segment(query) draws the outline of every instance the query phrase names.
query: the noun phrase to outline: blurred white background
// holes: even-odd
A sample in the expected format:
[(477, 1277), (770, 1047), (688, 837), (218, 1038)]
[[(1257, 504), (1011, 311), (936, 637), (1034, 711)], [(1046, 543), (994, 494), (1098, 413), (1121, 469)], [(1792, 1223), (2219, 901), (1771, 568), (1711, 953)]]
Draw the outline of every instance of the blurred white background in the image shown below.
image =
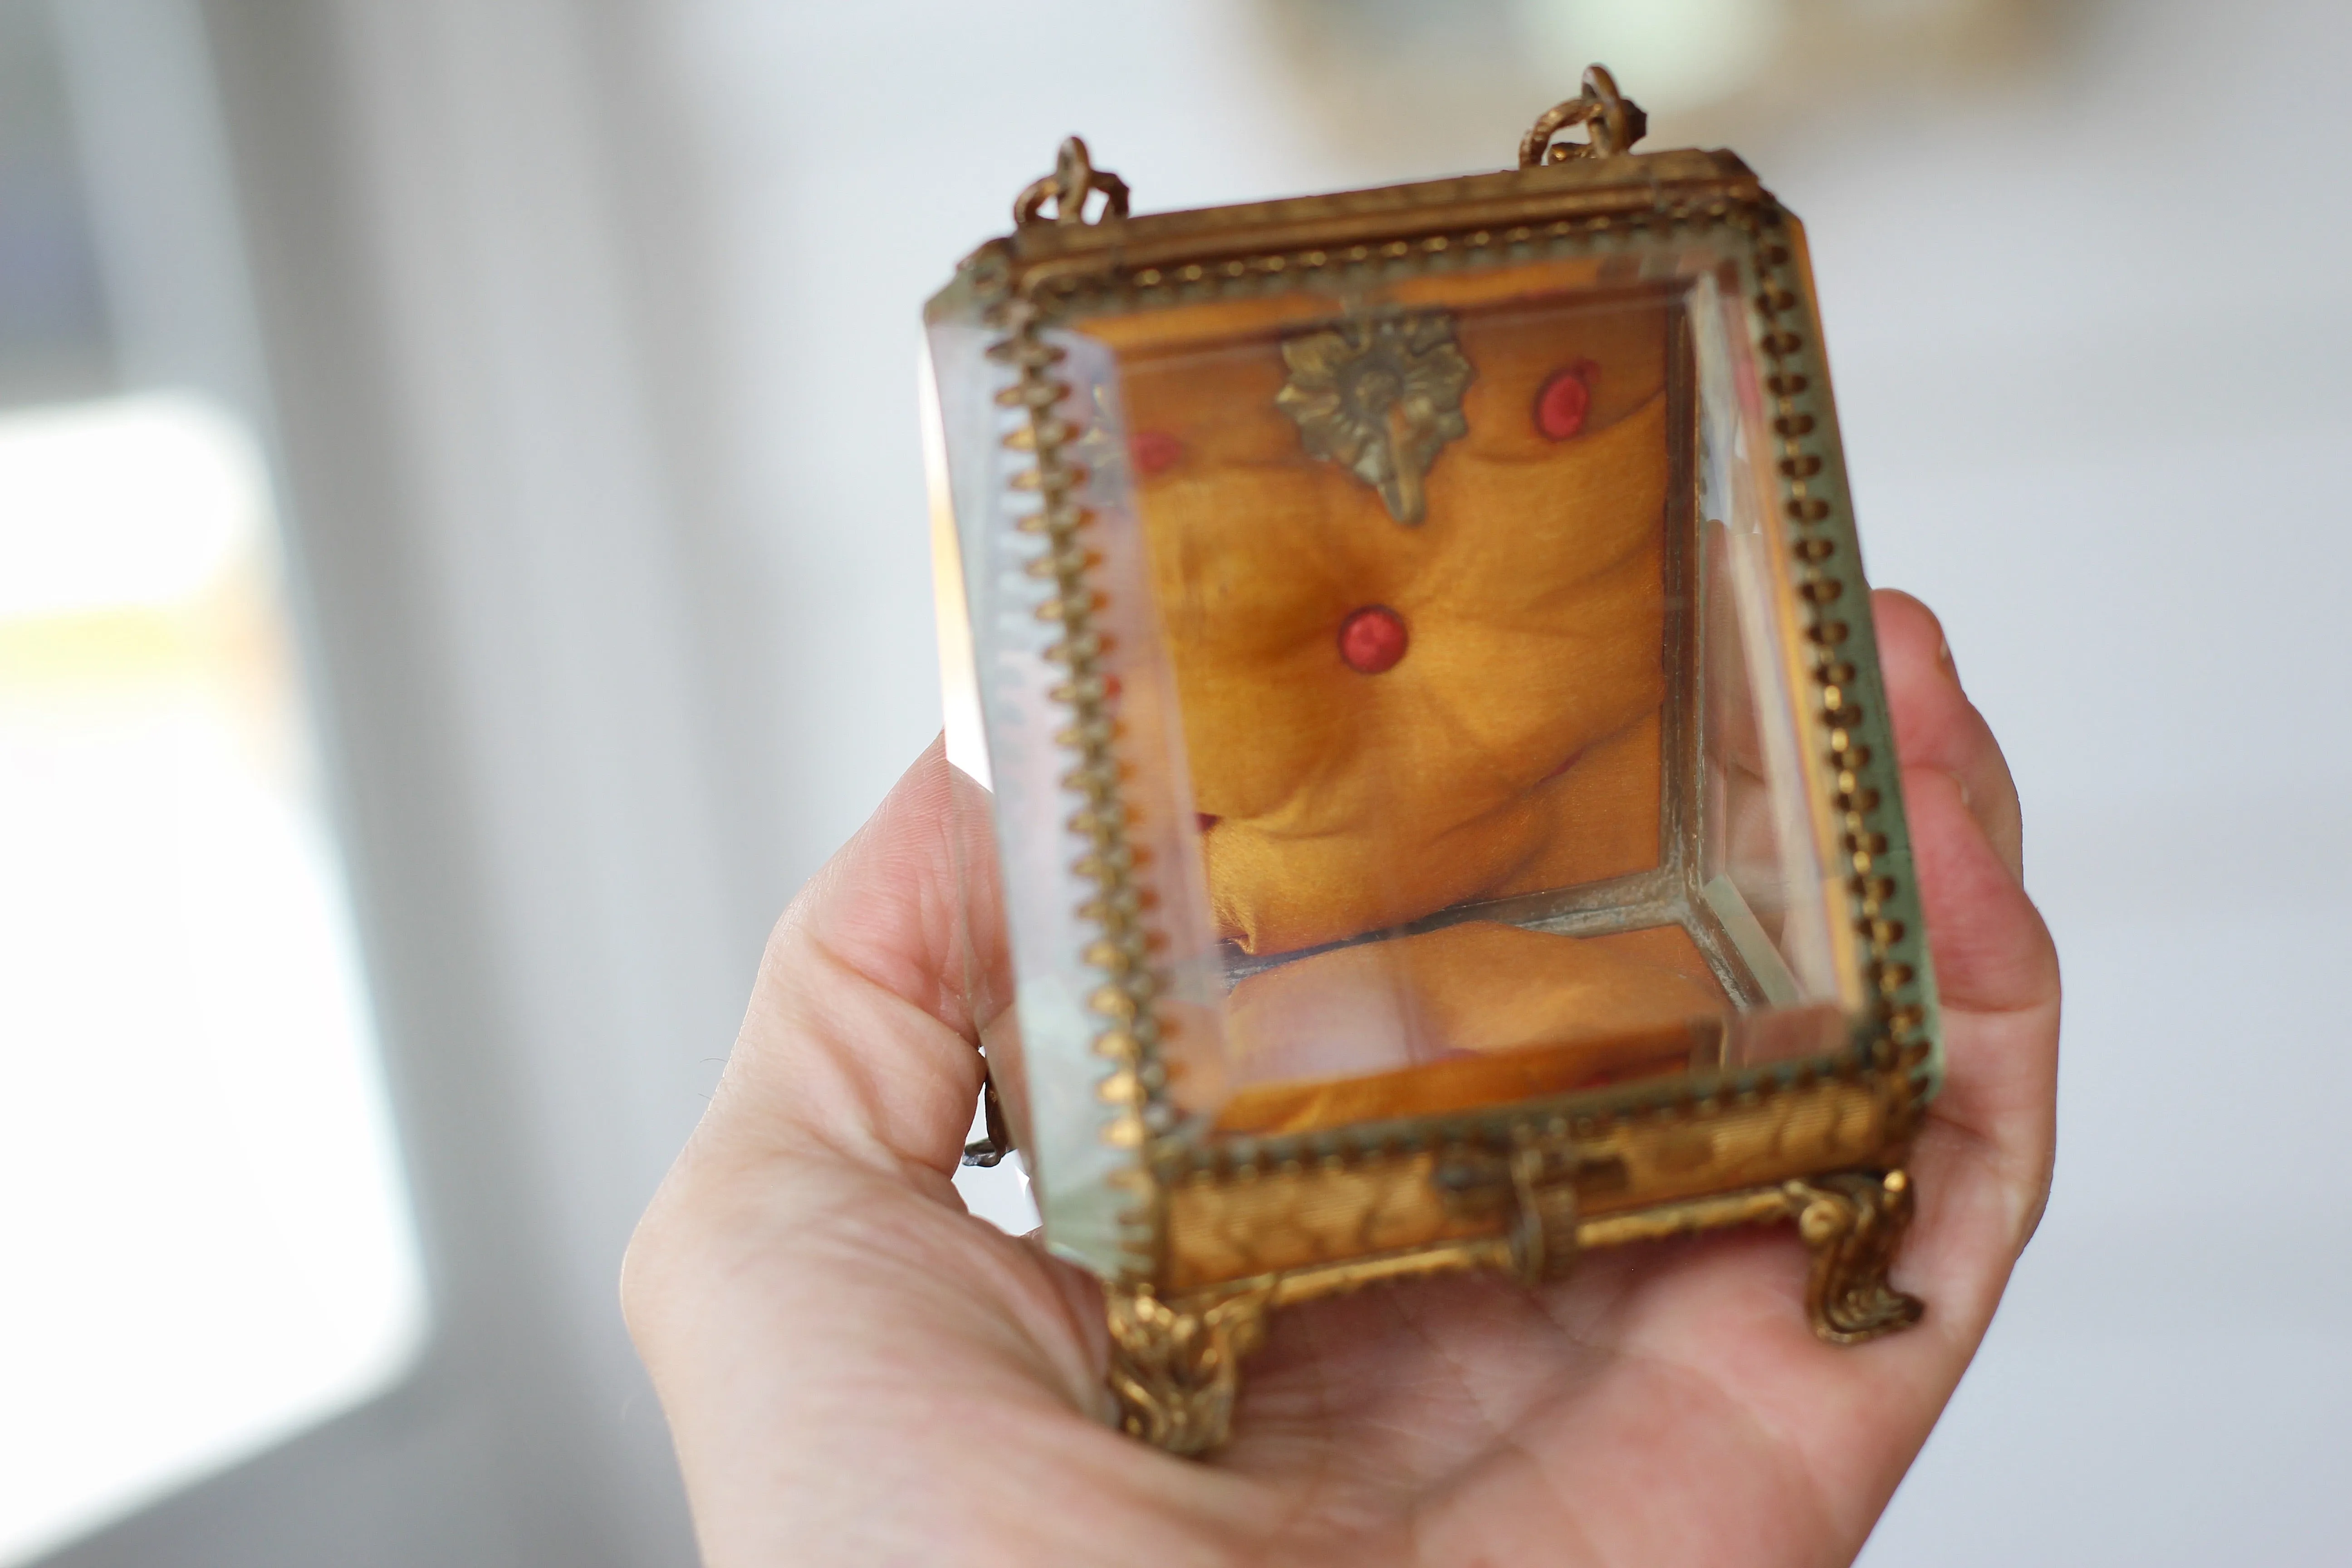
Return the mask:
[[(691, 1560), (666, 1441), (613, 1305), (621, 1245), (713, 1082), (772, 918), (939, 726), (913, 370), (919, 304), (1075, 130), (1150, 210), (1494, 166), (1594, 57), (1653, 110), (1651, 145), (1736, 145), (1810, 226), (1871, 574), (1935, 604), (2024, 794), (2029, 883), (2055, 926), (2069, 983), (2057, 1191), (1981, 1358), (1864, 1557), (1867, 1564), (2338, 1563), (2352, 1534), (2352, 1183), (2333, 1123), (2352, 1073), (2330, 1033), (2352, 875), (2352, 649), (2328, 604), (2352, 557), (2342, 485), (2352, 306), (2330, 268), (2351, 243), (2352, 11), (2325, 0), (1272, 0), (790, 5), (745, 0), (0, 0), (0, 449), (43, 421), (180, 410), (253, 475), (239, 610), (276, 741), (247, 754), (243, 818), (190, 758), (118, 764), (146, 791), (80, 799), (82, 843), (184, 809), (178, 842), (215, 851), (170, 917), (247, 953), (203, 1011), (146, 984), (165, 937), (136, 877), (62, 925), (0, 899), (0, 1133), (11, 1140), (0, 1412), (0, 1559), (79, 1564), (674, 1564)], [(49, 767), (7, 723), (69, 627), (0, 588), (0, 878), (74, 879)], [(0, 461), (0, 573), (55, 529)], [(276, 885), (217, 855), (235, 820), (284, 850)], [(133, 521), (202, 543), (194, 503)], [(69, 972), (106, 1007), (35, 1005)], [(1009, 1219), (1022, 1200), (1002, 1175), (974, 1200)], [(144, 604), (127, 548), (107, 603)]]

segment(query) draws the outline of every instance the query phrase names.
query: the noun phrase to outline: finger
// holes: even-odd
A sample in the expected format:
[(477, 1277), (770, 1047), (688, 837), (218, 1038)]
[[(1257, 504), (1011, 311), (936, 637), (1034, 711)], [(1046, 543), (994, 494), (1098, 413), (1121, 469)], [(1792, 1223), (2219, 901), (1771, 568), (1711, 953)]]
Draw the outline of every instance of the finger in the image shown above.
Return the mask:
[(818, 1145), (886, 1166), (900, 1163), (951, 1173), (959, 1159), (979, 1090), (978, 1028), (1009, 987), (987, 795), (932, 744), (886, 797), (870, 820), (805, 887), (772, 933), (746, 1017), (701, 1137), (755, 1154)]
[(1900, 591), (1881, 590), (1872, 595), (1883, 673), (1890, 704), (1898, 753), (1905, 767), (1934, 767), (1958, 781), (1965, 805), (1979, 822), (2011, 876), (2021, 876), (2021, 819), (2016, 789), (2004, 757), (1988, 724), (1965, 694), (1940, 622), (1922, 602)]
[[(1905, 791), (1922, 904), (1942, 1007), (1947, 1071), (1922, 1143), (1921, 1162), (1943, 1167), (1935, 1182), (1923, 1181), (1923, 1202), (1953, 1224), (1941, 1226), (1923, 1215), (1923, 1229), (1945, 1229), (1956, 1258), (1992, 1254), (2001, 1268), (1966, 1270), (1985, 1290), (1988, 1315), (2007, 1267), (2036, 1226), (2049, 1189), (2054, 1152), (2056, 1079), (2061, 994), (2059, 963), (2048, 929), (1948, 773), (1927, 767), (1905, 772)], [(1967, 1183), (1964, 1165), (1994, 1178), (1984, 1184)]]
[(1905, 767), (1903, 773), (1906, 811), (1937, 987), (1945, 1008), (1971, 1013), (2008, 1013), (2036, 1005), (2055, 994), (2059, 982), (2054, 950), (2045, 924), (1951, 774), (1928, 767)]

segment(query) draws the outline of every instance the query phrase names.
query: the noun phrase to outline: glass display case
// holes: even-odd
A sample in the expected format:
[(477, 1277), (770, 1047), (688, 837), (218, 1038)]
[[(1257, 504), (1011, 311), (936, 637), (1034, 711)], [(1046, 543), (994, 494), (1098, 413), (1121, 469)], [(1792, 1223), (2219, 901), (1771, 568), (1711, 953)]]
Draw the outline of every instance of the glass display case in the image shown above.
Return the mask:
[(1143, 216), (1076, 140), (928, 310), (928, 381), (950, 757), (992, 789), (998, 865), (970, 886), (1003, 902), (1014, 993), (985, 1034), (992, 1110), (987, 1157), (1023, 1148), (1051, 1247), (1108, 1282), (1115, 1386), (1129, 1430), (1181, 1452), (1217, 1443), (1266, 1310), (1334, 1290), (1465, 1267), (1556, 1277), (1585, 1248), (1717, 1226), (1793, 1219), (1815, 1255), (1808, 1308), (1825, 1338), (1866, 1339), (1917, 1316), (1884, 1275), (1910, 1209), (1903, 1147), (1939, 1072), (1934, 999), (1801, 229), (1729, 153), (1633, 153), (1642, 117), (1597, 67), (1581, 94), (1538, 121), (1513, 171), (1374, 191)]

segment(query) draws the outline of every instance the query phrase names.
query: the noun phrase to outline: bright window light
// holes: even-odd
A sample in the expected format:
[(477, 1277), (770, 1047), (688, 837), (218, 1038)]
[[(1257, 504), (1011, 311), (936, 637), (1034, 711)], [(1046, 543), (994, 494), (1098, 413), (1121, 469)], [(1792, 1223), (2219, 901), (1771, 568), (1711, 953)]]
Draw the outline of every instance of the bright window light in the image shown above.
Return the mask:
[(0, 417), (0, 1563), (16, 1563), (367, 1397), (401, 1373), (425, 1321), (419, 1261), (383, 1090), (340, 857), (318, 803), (310, 736), (276, 572), (268, 488), (250, 436), (219, 409), (190, 397), (148, 396)]

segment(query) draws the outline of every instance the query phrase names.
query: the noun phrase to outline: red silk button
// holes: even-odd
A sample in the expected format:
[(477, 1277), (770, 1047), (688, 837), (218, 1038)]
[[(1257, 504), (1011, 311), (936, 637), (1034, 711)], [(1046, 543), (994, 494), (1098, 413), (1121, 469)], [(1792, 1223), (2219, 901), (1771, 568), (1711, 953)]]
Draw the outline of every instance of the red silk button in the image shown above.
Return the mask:
[(1538, 431), (1549, 440), (1559, 441), (1574, 437), (1581, 431), (1591, 403), (1590, 377), (1594, 367), (1581, 362), (1574, 367), (1556, 372), (1544, 382), (1535, 401), (1534, 420)]
[(1392, 668), (1403, 658), (1409, 640), (1406, 626), (1397, 613), (1384, 605), (1370, 605), (1349, 613), (1339, 627), (1339, 647), (1342, 660), (1358, 672), (1375, 676)]
[(1182, 456), (1183, 444), (1177, 437), (1161, 431), (1145, 430), (1132, 436), (1129, 442), (1132, 463), (1137, 472), (1143, 477), (1154, 476), (1172, 467)]

